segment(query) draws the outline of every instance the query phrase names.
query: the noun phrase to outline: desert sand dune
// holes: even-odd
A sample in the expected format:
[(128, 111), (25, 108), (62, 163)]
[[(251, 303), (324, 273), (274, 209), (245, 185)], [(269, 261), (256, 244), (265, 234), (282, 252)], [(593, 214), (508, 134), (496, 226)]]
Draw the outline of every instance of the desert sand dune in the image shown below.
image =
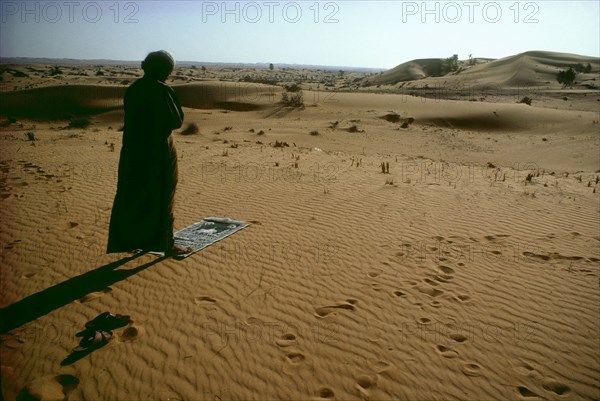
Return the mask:
[(458, 73), (449, 74), (442, 77), (434, 77), (441, 69), (442, 59), (434, 59), (416, 60), (405, 63), (385, 72), (373, 80), (373, 84), (377, 85), (386, 84), (395, 84), (399, 82), (418, 80), (426, 78), (430, 85), (443, 82), (445, 86), (459, 83), (465, 85), (488, 85), (492, 84), (500, 88), (509, 87), (534, 87), (541, 86), (553, 88), (560, 88), (560, 84), (556, 80), (556, 75), (559, 70), (564, 70), (578, 63), (584, 64), (591, 63), (592, 71), (588, 78), (596, 77), (600, 68), (600, 60), (595, 57), (588, 57), (572, 54), (541, 51), (531, 51), (483, 63), (477, 63), (472, 66), (465, 65)]
[[(104, 254), (122, 137), (119, 131), (123, 86), (65, 87), (3, 93), (2, 114), (25, 107), (41, 113), (48, 104), (54, 114), (86, 112), (90, 126), (63, 130), (70, 120), (3, 120), (0, 129), (0, 296), (2, 393), (7, 400), (34, 394), (43, 399), (96, 400), (104, 399), (225, 400), (231, 399), (392, 400), (586, 400), (599, 398), (600, 236), (598, 232), (600, 185), (598, 111), (564, 110), (535, 105), (429, 99), (401, 94), (347, 93), (304, 90), (304, 107), (287, 107), (279, 102), (282, 89), (266, 85), (213, 81), (173, 85), (185, 107), (185, 126), (173, 133), (178, 151), (180, 178), (176, 200), (175, 223), (177, 230), (208, 216), (230, 217), (252, 223), (248, 228), (182, 261), (149, 255)], [(130, 315), (133, 322), (115, 330), (107, 344), (70, 364), (61, 364), (77, 344), (85, 323), (106, 311)], [(180, 135), (190, 122), (199, 126), (196, 134)], [(513, 68), (513, 60), (498, 68)]]
[(67, 86), (54, 86), (39, 88), (3, 93), (1, 113), (6, 116), (33, 118), (66, 118), (71, 115), (93, 114), (103, 112), (122, 107), (122, 99), (126, 89), (122, 87), (91, 85), (69, 85)]
[[(65, 85), (60, 86), (52, 86), (2, 93), (3, 100), (0, 112), (3, 116), (21, 117), (41, 119), (62, 119), (77, 115), (97, 114), (122, 108), (123, 98), (126, 88), (122, 86), (94, 85)], [(218, 108), (227, 110), (246, 111), (259, 109), (266, 104), (272, 104), (275, 98), (280, 98), (281, 88), (272, 86), (256, 84), (240, 84), (228, 82), (201, 83), (176, 85), (174, 87), (184, 107), (204, 109), (213, 109)]]

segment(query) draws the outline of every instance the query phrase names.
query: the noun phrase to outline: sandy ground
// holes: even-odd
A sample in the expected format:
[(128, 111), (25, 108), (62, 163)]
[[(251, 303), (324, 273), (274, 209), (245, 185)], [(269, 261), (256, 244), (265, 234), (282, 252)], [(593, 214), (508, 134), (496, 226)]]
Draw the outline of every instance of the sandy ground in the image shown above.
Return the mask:
[[(550, 104), (433, 99), (397, 93), (348, 93), (304, 90), (304, 109), (281, 106), (281, 89), (258, 84), (225, 83), (173, 82), (185, 106), (186, 124), (196, 123), (200, 131), (193, 135), (173, 134), (178, 149), (180, 178), (176, 201), (176, 228), (181, 228), (210, 215), (250, 221), (251, 226), (181, 262), (150, 255), (105, 254), (109, 217), (115, 190), (122, 121), (120, 109), (92, 115), (87, 128), (67, 128), (70, 119), (38, 120), (21, 118), (0, 128), (1, 216), (0, 238), (2, 333), (0, 348), (3, 396), (9, 401), (27, 393), (41, 399), (95, 400), (248, 400), (360, 399), (383, 400), (587, 400), (600, 398), (600, 170), (599, 112), (574, 99), (569, 107)], [(133, 323), (116, 331), (108, 344), (71, 365), (60, 364), (80, 340), (74, 335), (103, 310), (130, 315)], [(78, 98), (85, 107), (118, 107), (120, 92), (95, 87), (96, 99)], [(23, 99), (8, 96), (12, 83), (4, 81), (5, 100)], [(389, 173), (382, 172), (381, 163), (389, 164)]]

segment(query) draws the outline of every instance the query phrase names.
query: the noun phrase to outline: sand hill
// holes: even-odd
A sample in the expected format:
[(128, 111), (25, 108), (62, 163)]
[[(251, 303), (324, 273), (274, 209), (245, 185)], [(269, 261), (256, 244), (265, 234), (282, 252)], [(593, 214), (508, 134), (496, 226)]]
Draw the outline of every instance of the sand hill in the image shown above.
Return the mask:
[(421, 84), (429, 83), (429, 85), (441, 84), (448, 85), (458, 84), (487, 85), (493, 84), (502, 87), (521, 87), (542, 86), (552, 88), (560, 88), (561, 86), (556, 80), (556, 76), (559, 70), (564, 70), (579, 63), (584, 65), (591, 64), (592, 70), (590, 74), (581, 74), (578, 80), (581, 84), (588, 84), (596, 88), (600, 87), (600, 83), (596, 79), (600, 70), (600, 60), (595, 57), (590, 57), (572, 54), (543, 51), (531, 51), (491, 61), (475, 59), (475, 65), (469, 66), (467, 61), (462, 62), (458, 71), (438, 78), (444, 59), (426, 59), (407, 62), (385, 72), (373, 79), (372, 85), (392, 85), (402, 82), (418, 80), (424, 80)]

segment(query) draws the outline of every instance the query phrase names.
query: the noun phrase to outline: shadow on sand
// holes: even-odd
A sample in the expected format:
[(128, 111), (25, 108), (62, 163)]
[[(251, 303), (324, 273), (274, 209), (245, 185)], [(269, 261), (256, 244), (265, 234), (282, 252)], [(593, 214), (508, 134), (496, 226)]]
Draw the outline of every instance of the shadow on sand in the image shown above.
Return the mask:
[(31, 295), (0, 310), (0, 334), (4, 334), (51, 312), (92, 292), (101, 291), (107, 287), (142, 271), (166, 259), (166, 257), (160, 257), (136, 268), (119, 270), (119, 267), (141, 256), (146, 253), (140, 253), (120, 259), (68, 280)]

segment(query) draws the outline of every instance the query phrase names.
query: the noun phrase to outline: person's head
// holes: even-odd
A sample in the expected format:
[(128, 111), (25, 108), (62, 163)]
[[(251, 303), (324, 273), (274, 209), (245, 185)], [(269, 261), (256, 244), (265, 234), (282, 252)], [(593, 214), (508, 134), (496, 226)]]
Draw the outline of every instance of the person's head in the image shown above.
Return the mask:
[(141, 65), (145, 75), (149, 76), (163, 82), (166, 80), (173, 70), (175, 65), (175, 62), (172, 56), (167, 51), (162, 50), (149, 53)]

